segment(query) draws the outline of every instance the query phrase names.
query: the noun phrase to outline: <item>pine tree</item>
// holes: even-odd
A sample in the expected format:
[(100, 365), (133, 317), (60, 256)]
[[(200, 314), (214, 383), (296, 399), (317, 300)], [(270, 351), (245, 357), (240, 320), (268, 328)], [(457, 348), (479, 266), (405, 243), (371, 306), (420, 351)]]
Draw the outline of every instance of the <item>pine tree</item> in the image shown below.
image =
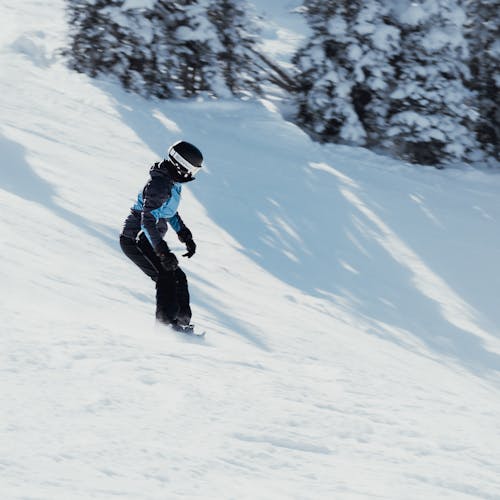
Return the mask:
[(299, 71), (298, 80), (298, 121), (321, 140), (373, 145), (379, 142), (382, 133), (387, 112), (386, 95), (390, 92), (393, 78), (393, 69), (391, 62), (398, 52), (399, 31), (390, 20), (388, 8), (379, 0), (324, 2), (320, 0), (305, 0), (303, 5), (312, 34), (305, 47), (299, 50), (294, 59)]
[[(212, 40), (212, 49), (217, 59), (221, 78), (229, 92), (234, 95), (253, 93), (260, 93), (261, 75), (255, 62), (256, 58), (255, 52), (256, 38), (258, 31), (255, 25), (250, 21), (244, 8), (249, 6), (233, 0), (212, 0), (208, 10), (208, 17), (215, 28), (216, 34), (216, 39)], [(218, 92), (223, 93), (223, 89)]]
[[(298, 122), (307, 130), (322, 141), (342, 141), (360, 144), (364, 142), (366, 134), (355, 110), (352, 98), (353, 81), (352, 80), (353, 66), (348, 56), (348, 47), (355, 40), (349, 29), (348, 13), (352, 10), (359, 9), (361, 1), (328, 3), (317, 0), (305, 0), (303, 4), (305, 15), (312, 32), (306, 45), (298, 51), (293, 60), (299, 72), (297, 79)], [(352, 5), (351, 9), (347, 7), (348, 2)]]
[(203, 93), (215, 96), (253, 94), (259, 91), (259, 72), (254, 61), (258, 57), (254, 54), (255, 34), (248, 31), (248, 26), (253, 27), (246, 17), (245, 4), (241, 5), (232, 0), (155, 0), (146, 8), (129, 8), (126, 0), (69, 0), (69, 9), (72, 39), (69, 52), (73, 68), (94, 77), (100, 74), (111, 74), (117, 77), (125, 87), (147, 96), (153, 95), (161, 98), (180, 97), (190, 97)]
[[(209, 92), (211, 88), (211, 81), (216, 71), (213, 54), (211, 53), (208, 41), (210, 37), (210, 25), (206, 18), (206, 1), (186, 0), (179, 0), (175, 2), (168, 0), (158, 0), (147, 15), (151, 23), (151, 29), (154, 34), (153, 48), (155, 59), (154, 68), (163, 85), (168, 88), (167, 97), (190, 97), (202, 92)], [(164, 97), (156, 90), (153, 95)]]
[(356, 14), (353, 29), (356, 34), (360, 55), (354, 67), (354, 74), (356, 83), (353, 89), (353, 101), (355, 109), (367, 135), (366, 145), (371, 146), (380, 146), (383, 142), (386, 132), (389, 109), (388, 97), (396, 85), (394, 61), (399, 57), (400, 47), (400, 30), (396, 25), (386, 1), (363, 2), (360, 10)]
[(413, 4), (399, 16), (402, 23), (401, 44), (401, 53), (396, 62), (397, 86), (390, 97), (391, 105), (388, 134), (389, 140), (398, 155), (413, 162), (438, 165), (450, 161), (471, 159), (477, 150), (477, 145), (470, 132), (477, 114), (474, 110), (474, 94), (467, 89), (466, 82), (469, 77), (466, 61), (468, 57), (467, 45), (462, 35), (462, 27), (465, 20), (464, 12), (457, 0), (441, 1), (428, 0), (424, 9), (417, 4)]
[(105, 0), (89, 1), (69, 0), (70, 14), (70, 25), (79, 27), (73, 34), (71, 45), (72, 65), (77, 70), (86, 72), (95, 77), (98, 73), (107, 71), (123, 62), (123, 58), (117, 48), (122, 46), (127, 37), (123, 28), (112, 19), (111, 12), (113, 8), (120, 7), (123, 2), (122, 0)]
[(476, 125), (476, 131), (478, 140), (487, 154), (495, 157), (500, 161), (500, 5), (498, 0), (476, 0), (467, 3), (467, 15), (468, 23), (466, 27), (466, 36), (470, 50), (470, 69), (471, 73), (470, 88), (478, 94), (478, 109), (479, 115)]

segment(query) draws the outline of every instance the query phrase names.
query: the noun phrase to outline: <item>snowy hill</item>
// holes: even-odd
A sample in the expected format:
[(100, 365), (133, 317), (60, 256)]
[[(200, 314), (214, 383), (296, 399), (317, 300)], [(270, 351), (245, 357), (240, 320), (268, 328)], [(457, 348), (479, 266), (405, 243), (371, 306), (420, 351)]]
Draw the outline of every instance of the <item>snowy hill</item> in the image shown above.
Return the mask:
[[(500, 247), (500, 176), (459, 166), (442, 171), (411, 166), (359, 149), (315, 144), (296, 127), (283, 120), (272, 102), (153, 102), (125, 93), (115, 85), (68, 71), (59, 53), (65, 38), (64, 1), (26, 2), (0, 2), (0, 110), (1, 284), (0, 498), (5, 499), (149, 499), (192, 498), (215, 499), (444, 499), (500, 499), (500, 377), (500, 312), (498, 306)], [(191, 140), (205, 153), (208, 169), (186, 189), (180, 212), (198, 242), (198, 254), (182, 264), (190, 280), (195, 321), (209, 332), (205, 340), (193, 342), (154, 327), (154, 288), (120, 253), (116, 238), (133, 199), (146, 180), (149, 165), (163, 156), (167, 145), (180, 138)], [(276, 50), (282, 53), (287, 34), (276, 34)], [(169, 235), (169, 242), (178, 254), (183, 248)]]

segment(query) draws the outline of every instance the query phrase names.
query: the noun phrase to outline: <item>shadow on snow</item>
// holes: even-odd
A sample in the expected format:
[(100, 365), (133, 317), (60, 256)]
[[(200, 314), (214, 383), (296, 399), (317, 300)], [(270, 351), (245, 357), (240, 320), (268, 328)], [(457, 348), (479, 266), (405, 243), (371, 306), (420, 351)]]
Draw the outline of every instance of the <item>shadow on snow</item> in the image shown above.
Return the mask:
[[(392, 204), (370, 202), (369, 186), (359, 185), (346, 174), (333, 168), (325, 149), (313, 143), (294, 127), (281, 120), (267, 119), (264, 110), (237, 102), (218, 103), (216, 115), (207, 102), (186, 101), (185, 106), (162, 104), (144, 100), (102, 83), (106, 92), (111, 93), (126, 124), (161, 158), (170, 143), (181, 138), (196, 143), (204, 152), (210, 171), (189, 186), (214, 221), (241, 244), (243, 253), (279, 279), (316, 297), (329, 298), (333, 302), (332, 315), (341, 307), (369, 322), (372, 333), (408, 348), (414, 348), (413, 335), (431, 351), (454, 359), (473, 372), (482, 374), (499, 369), (500, 356), (486, 349), (484, 341), (488, 334), (481, 325), (481, 317), (403, 241), (379, 214), (391, 209)], [(229, 326), (234, 320), (226, 317)]]
[(51, 184), (39, 176), (26, 160), (26, 151), (21, 145), (0, 134), (0, 148), (3, 158), (2, 173), (0, 177), (0, 187), (27, 200), (35, 202), (50, 210), (57, 216), (86, 232), (89, 236), (99, 239), (114, 250), (118, 250), (118, 244), (113, 239), (97, 229), (82, 216), (68, 210), (57, 203), (57, 193)]

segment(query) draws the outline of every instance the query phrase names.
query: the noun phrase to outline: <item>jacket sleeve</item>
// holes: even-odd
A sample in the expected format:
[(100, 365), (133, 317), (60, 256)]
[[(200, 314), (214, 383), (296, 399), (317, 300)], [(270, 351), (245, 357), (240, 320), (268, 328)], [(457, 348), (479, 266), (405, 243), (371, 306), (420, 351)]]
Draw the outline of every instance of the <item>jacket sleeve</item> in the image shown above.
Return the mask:
[(179, 239), (182, 243), (186, 243), (188, 241), (193, 239), (192, 233), (189, 229), (184, 223), (177, 211), (176, 214), (168, 220), (168, 221), (171, 226), (176, 232)]
[(177, 233), (185, 226), (178, 212), (176, 212), (175, 215), (168, 219), (169, 224), (174, 230)]
[(157, 219), (155, 216), (154, 211), (162, 206), (171, 196), (169, 187), (165, 180), (160, 177), (153, 177), (146, 185), (143, 192), (143, 206), (141, 214), (141, 225), (144, 232), (154, 249), (162, 240), (162, 236), (156, 225)]
[(184, 242), (189, 239), (192, 239), (192, 236), (191, 232), (184, 223), (178, 212), (174, 216), (168, 219), (168, 222), (177, 234), (181, 242)]

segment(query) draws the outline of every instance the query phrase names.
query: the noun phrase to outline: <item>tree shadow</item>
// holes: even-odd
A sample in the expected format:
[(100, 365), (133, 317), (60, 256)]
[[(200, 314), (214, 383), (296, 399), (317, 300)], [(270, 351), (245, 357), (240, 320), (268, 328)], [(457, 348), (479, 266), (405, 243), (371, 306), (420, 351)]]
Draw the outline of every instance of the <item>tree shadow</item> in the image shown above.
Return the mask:
[(26, 151), (24, 147), (0, 134), (0, 151), (2, 151), (3, 161), (2, 172), (0, 176), (0, 187), (5, 190), (24, 199), (40, 204), (61, 218), (84, 231), (91, 237), (98, 239), (114, 250), (119, 250), (118, 244), (115, 238), (106, 233), (110, 232), (108, 227), (104, 226), (97, 228), (82, 216), (68, 210), (57, 203), (57, 192), (51, 184), (40, 177), (26, 160)]
[[(498, 346), (498, 339), (489, 330), (486, 318), (453, 289), (449, 282), (430, 266), (431, 258), (425, 259), (406, 242), (388, 221), (393, 218), (391, 207), (395, 205), (392, 199), (388, 204), (374, 195), (374, 190), (358, 184), (342, 172), (325, 163), (312, 164), (317, 176), (323, 177), (322, 183), (333, 183), (349, 205), (342, 208), (350, 215), (351, 225), (344, 220), (344, 236), (338, 243), (347, 269), (351, 274), (351, 284), (343, 283), (357, 300), (356, 310), (372, 321), (371, 332), (408, 348), (408, 339), (401, 332), (411, 332), (431, 351), (455, 360), (470, 371), (483, 376), (500, 370), (500, 355), (488, 349), (488, 343)], [(402, 215), (402, 222), (407, 224), (415, 220)], [(416, 227), (427, 227), (420, 221)], [(395, 334), (393, 326), (400, 330)]]
[[(397, 257), (397, 249), (390, 249), (391, 238), (398, 238), (393, 229), (380, 225), (385, 208), (370, 201), (369, 189), (338, 170), (325, 172), (313, 166), (314, 161), (329, 163), (324, 148), (314, 143), (293, 125), (266, 115), (264, 110), (238, 102), (219, 102), (215, 111), (208, 102), (162, 103), (147, 101), (105, 84), (105, 91), (111, 94), (125, 123), (161, 158), (171, 141), (183, 138), (195, 142), (206, 155), (209, 170), (189, 187), (214, 222), (230, 234), (240, 244), (240, 251), (280, 280), (315, 297), (330, 297), (333, 311), (343, 309), (371, 324), (372, 333), (412, 350), (422, 352), (401, 336), (414, 337), (434, 353), (455, 360), (468, 370), (481, 375), (499, 371), (500, 356), (485, 347), (486, 332), (480, 317), (434, 272), (425, 267), (429, 284), (438, 279), (448, 305), (419, 283), (418, 268), (426, 263), (402, 241), (403, 247), (408, 253), (406, 260)], [(468, 320), (454, 321), (446, 308), (467, 309)], [(226, 315), (226, 326), (241, 329), (242, 325)], [(391, 333), (396, 328), (398, 335)]]

